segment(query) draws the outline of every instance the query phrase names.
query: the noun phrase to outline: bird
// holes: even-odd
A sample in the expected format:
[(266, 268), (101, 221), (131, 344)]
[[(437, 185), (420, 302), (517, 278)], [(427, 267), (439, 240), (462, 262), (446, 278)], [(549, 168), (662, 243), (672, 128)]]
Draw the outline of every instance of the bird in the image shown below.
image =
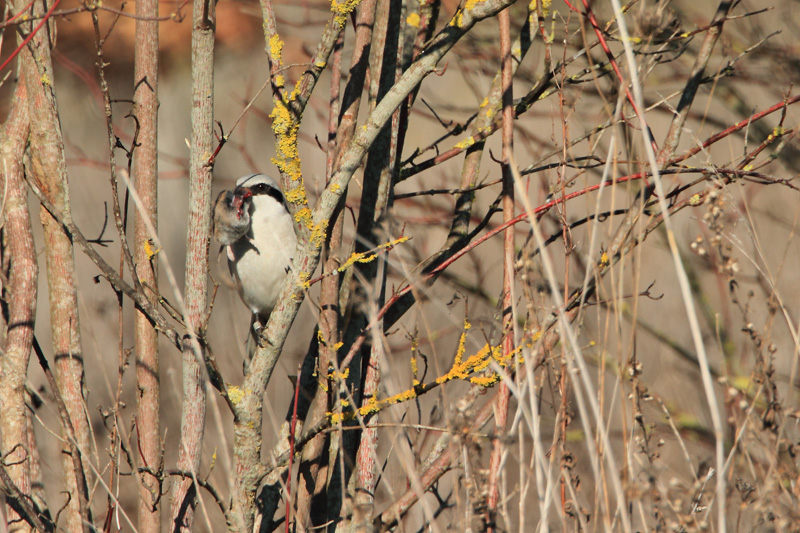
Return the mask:
[[(250, 340), (257, 340), (259, 330), (265, 325), (277, 302), (284, 280), (290, 271), (291, 262), (297, 243), (293, 220), (282, 192), (276, 180), (266, 174), (251, 174), (239, 178), (233, 190), (222, 191), (217, 198), (214, 208), (214, 237), (226, 250), (229, 269), (240, 298), (252, 313)], [(248, 351), (251, 358), (255, 348), (248, 342)]]

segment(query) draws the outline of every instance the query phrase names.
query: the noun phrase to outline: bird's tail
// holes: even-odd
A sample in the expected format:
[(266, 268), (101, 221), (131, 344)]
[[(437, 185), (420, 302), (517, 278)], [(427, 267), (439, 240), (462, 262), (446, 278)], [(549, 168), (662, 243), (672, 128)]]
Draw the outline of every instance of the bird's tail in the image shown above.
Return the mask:
[(246, 376), (249, 371), (250, 362), (251, 362), (259, 343), (260, 330), (262, 326), (259, 321), (256, 314), (252, 314), (251, 318), (246, 346), (245, 358), (243, 364), (243, 371)]

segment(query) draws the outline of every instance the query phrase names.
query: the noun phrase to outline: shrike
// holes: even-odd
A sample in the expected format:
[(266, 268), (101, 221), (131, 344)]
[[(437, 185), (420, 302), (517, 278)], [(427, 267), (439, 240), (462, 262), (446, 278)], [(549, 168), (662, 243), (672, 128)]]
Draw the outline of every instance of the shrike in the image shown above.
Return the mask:
[(240, 297), (253, 314), (250, 334), (255, 337), (257, 329), (265, 325), (278, 299), (283, 282), (288, 272), (297, 242), (292, 219), (280, 188), (274, 179), (263, 174), (251, 174), (238, 179), (235, 190), (220, 193), (214, 207), (214, 236), (226, 250), (229, 268)]

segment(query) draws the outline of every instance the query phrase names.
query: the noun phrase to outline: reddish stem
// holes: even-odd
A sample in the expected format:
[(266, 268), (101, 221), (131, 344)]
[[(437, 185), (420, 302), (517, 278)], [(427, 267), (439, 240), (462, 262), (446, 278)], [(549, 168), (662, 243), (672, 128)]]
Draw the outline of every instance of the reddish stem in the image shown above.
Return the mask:
[[(636, 114), (642, 121), (642, 123), (647, 124), (644, 116), (637, 106), (628, 86), (623, 77), (620, 69), (611, 51), (595, 16), (589, 4), (588, 0), (582, 0), (584, 6), (586, 11), (585, 15), (590, 22), (597, 36), (601, 46), (606, 54), (612, 67), (625, 91), (626, 97)], [(658, 153), (658, 147), (651, 132), (648, 125), (648, 136), (654, 152)], [(565, 0), (568, 6), (577, 12), (578, 10), (573, 7), (567, 0)]]
[[(508, 222), (514, 218), (514, 182), (510, 164), (513, 159), (513, 120), (514, 116), (511, 55), (510, 21), (508, 11), (503, 11), (498, 15), (502, 64), (501, 69), (501, 78), (503, 113), (502, 138), (503, 208), (503, 221)], [(499, 498), (499, 483), (504, 446), (500, 437), (505, 430), (507, 419), (509, 399), (509, 389), (504, 380), (499, 386), (495, 416), (495, 436), (492, 442), (493, 447), (490, 459), (489, 488), (487, 507), (487, 531), (492, 532), (497, 530), (497, 509)], [(508, 358), (514, 349), (513, 305), (512, 292), (514, 273), (514, 228), (510, 226), (504, 230), (503, 263), (503, 293), (502, 298), (503, 356)]]
[[(42, 27), (45, 24), (59, 4), (61, 0), (55, 0), (55, 1), (44, 17), (34, 29), (0, 66), (0, 72), (4, 69), (33, 38)], [(19, 12), (24, 12), (24, 9)]]
[(36, 0), (31, 0), (28, 4), (18, 11), (18, 13), (12, 16), (5, 21), (5, 25), (13, 21), (26, 11), (31, 8), (35, 1)]

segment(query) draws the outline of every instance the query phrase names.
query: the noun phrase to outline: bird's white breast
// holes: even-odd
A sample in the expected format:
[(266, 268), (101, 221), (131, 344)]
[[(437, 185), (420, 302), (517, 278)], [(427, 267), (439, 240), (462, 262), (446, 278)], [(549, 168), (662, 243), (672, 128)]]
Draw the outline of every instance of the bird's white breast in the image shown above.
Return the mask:
[(234, 260), (229, 260), (229, 265), (240, 295), (242, 299), (252, 312), (264, 319), (270, 314), (276, 303), (296, 247), (296, 239), (291, 216), (283, 205), (270, 196), (262, 195), (253, 197), (251, 209), (251, 229), (245, 237), (230, 246)]

